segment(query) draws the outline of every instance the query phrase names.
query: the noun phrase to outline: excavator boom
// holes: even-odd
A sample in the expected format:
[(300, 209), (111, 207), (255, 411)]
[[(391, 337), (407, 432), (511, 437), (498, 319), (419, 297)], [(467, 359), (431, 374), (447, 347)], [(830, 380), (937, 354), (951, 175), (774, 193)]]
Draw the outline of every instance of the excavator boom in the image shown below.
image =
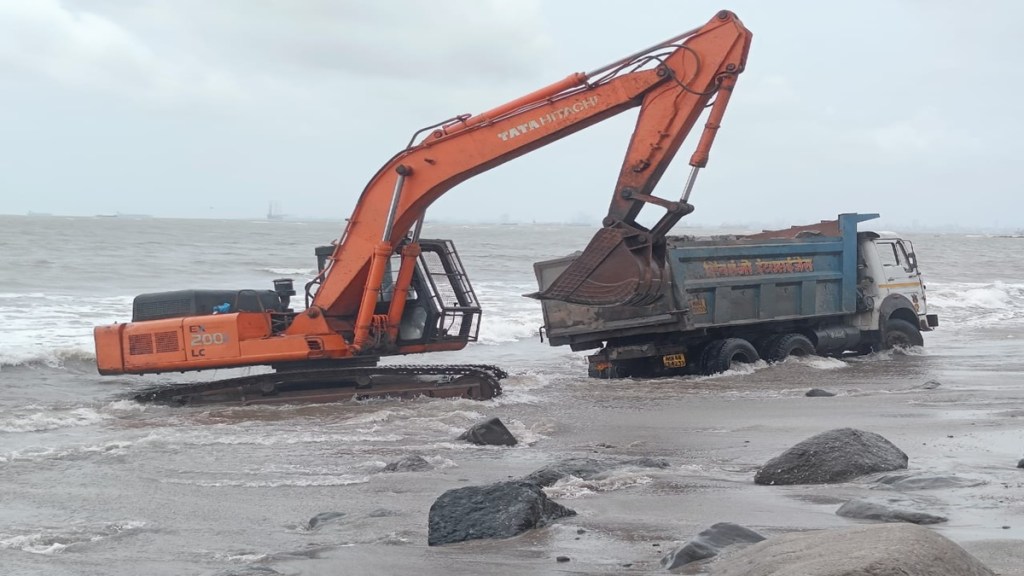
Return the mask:
[[(424, 215), (431, 204), (460, 182), (632, 108), (639, 108), (636, 126), (629, 142), (603, 225), (579, 258), (547, 290), (532, 296), (594, 306), (643, 305), (661, 298), (665, 287), (665, 234), (682, 217), (694, 210), (688, 199), (698, 170), (704, 166), (737, 78), (744, 69), (752, 35), (733, 13), (722, 10), (703, 26), (589, 72), (575, 74), (481, 114), (459, 116), (421, 132), (373, 176), (362, 193), (340, 239), (331, 247), (317, 248), (321, 272), (305, 287), (306, 308), (297, 312), (287, 307), (293, 291), (289, 280), (276, 281), (271, 306), (259, 298), (243, 306), (241, 290), (233, 300), (213, 305), (221, 296), (213, 291), (162, 293), (137, 297), (133, 323), (96, 327), (97, 363), (102, 374), (145, 373), (266, 365), (291, 372), (280, 384), (295, 388), (297, 367), (326, 367), (346, 373), (354, 361), (362, 372), (380, 356), (460, 349), (476, 338), (480, 309), (453, 245), (447, 241), (420, 238)], [(678, 201), (656, 197), (653, 189), (705, 109), (711, 109), (690, 162), (693, 170)], [(636, 218), (648, 204), (660, 207), (665, 213), (650, 229), (639, 224)], [(488, 392), (471, 394), (489, 397), (497, 386), (493, 371), (461, 376), (462, 382), (487, 380)], [(448, 382), (453, 369), (441, 367), (434, 375)]]

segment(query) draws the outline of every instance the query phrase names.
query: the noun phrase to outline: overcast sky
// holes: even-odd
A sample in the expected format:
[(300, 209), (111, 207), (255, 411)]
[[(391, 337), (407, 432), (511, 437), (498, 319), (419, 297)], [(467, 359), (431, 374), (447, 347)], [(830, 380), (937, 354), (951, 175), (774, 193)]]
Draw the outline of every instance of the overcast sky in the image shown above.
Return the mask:
[[(289, 216), (345, 219), (370, 176), (421, 127), (461, 113), (481, 112), (575, 72), (589, 70), (706, 22), (723, 4), (703, 1), (376, 0), (0, 0), (0, 213), (46, 212), (79, 215), (121, 212), (180, 217), (262, 218), (272, 200)], [(698, 209), (686, 221), (704, 225), (745, 222), (791, 224), (851, 211), (878, 212), (893, 225), (1024, 228), (1020, 159), (1024, 41), (1019, 31), (1024, 3), (944, 1), (775, 2), (734, 0), (731, 7), (754, 34), (746, 72), (740, 78), (710, 160), (691, 199)], [(465, 182), (436, 203), (427, 216), (439, 219), (599, 222), (604, 214), (636, 114), (628, 112)], [(683, 187), (694, 134), (660, 184), (659, 195), (676, 198)]]

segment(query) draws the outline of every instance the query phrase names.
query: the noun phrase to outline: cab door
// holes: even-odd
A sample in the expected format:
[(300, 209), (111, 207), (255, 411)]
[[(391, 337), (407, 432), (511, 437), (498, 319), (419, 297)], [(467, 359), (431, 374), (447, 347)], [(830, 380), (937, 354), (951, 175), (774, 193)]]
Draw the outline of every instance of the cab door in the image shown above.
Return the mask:
[(922, 276), (918, 268), (912, 245), (909, 241), (898, 239), (876, 239), (875, 243), (881, 265), (883, 277), (877, 281), (881, 300), (891, 294), (899, 294), (905, 296), (913, 305), (919, 317), (926, 314), (926, 306)]

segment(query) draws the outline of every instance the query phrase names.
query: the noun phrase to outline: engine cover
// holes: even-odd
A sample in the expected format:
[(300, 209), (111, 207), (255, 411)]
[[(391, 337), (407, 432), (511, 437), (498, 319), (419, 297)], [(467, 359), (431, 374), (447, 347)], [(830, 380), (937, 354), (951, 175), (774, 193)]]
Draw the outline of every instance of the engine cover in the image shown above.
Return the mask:
[(133, 322), (180, 317), (207, 315), (217, 313), (285, 311), (279, 296), (274, 290), (253, 290), (185, 290), (143, 294), (136, 297), (133, 302)]

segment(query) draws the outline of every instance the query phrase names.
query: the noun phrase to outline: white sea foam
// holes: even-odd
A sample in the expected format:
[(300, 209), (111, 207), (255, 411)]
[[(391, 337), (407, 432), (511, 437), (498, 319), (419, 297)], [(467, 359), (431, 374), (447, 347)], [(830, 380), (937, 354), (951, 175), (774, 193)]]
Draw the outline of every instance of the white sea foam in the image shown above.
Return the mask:
[(88, 407), (59, 410), (38, 410), (34, 408), (30, 411), (22, 409), (11, 415), (0, 416), (0, 432), (29, 432), (53, 430), (60, 428), (86, 426), (96, 424), (108, 418), (108, 416)]
[(573, 499), (597, 493), (618, 490), (648, 484), (654, 480), (649, 476), (641, 473), (626, 471), (616, 472), (597, 479), (586, 480), (570, 475), (559, 480), (551, 486), (543, 489), (549, 497), (563, 499)]
[(264, 268), (259, 268), (258, 271), (282, 275), (296, 275), (306, 277), (312, 277), (316, 275), (317, 271), (311, 268), (296, 268), (274, 267), (268, 267)]
[(967, 327), (990, 326), (995, 323), (1024, 320), (1024, 284), (997, 281), (989, 283), (966, 283), (930, 284), (928, 292), (929, 312), (938, 313), (942, 322), (942, 326), (963, 326)]
[(33, 554), (50, 555), (60, 553), (70, 547), (99, 541), (125, 533), (136, 531), (145, 526), (145, 522), (130, 520), (129, 521), (111, 522), (92, 525), (83, 525), (53, 528), (36, 528), (27, 530), (19, 534), (0, 533), (0, 550), (5, 549), (19, 550)]
[(229, 478), (209, 480), (177, 478), (166, 478), (159, 481), (163, 483), (187, 485), (212, 488), (225, 487), (265, 488), (290, 487), (307, 487), (342, 486), (366, 483), (370, 481), (368, 476), (359, 476), (342, 475), (338, 476), (307, 476), (303, 477), (269, 480), (248, 480)]
[(32, 364), (59, 367), (72, 360), (83, 360), (90, 361), (94, 358), (92, 330), (94, 326), (121, 320), (130, 313), (132, 297), (127, 296), (105, 297), (75, 297), (57, 294), (31, 293), (18, 294), (6, 293), (0, 296), (0, 317), (4, 318), (3, 346), (0, 350), (0, 367)]

